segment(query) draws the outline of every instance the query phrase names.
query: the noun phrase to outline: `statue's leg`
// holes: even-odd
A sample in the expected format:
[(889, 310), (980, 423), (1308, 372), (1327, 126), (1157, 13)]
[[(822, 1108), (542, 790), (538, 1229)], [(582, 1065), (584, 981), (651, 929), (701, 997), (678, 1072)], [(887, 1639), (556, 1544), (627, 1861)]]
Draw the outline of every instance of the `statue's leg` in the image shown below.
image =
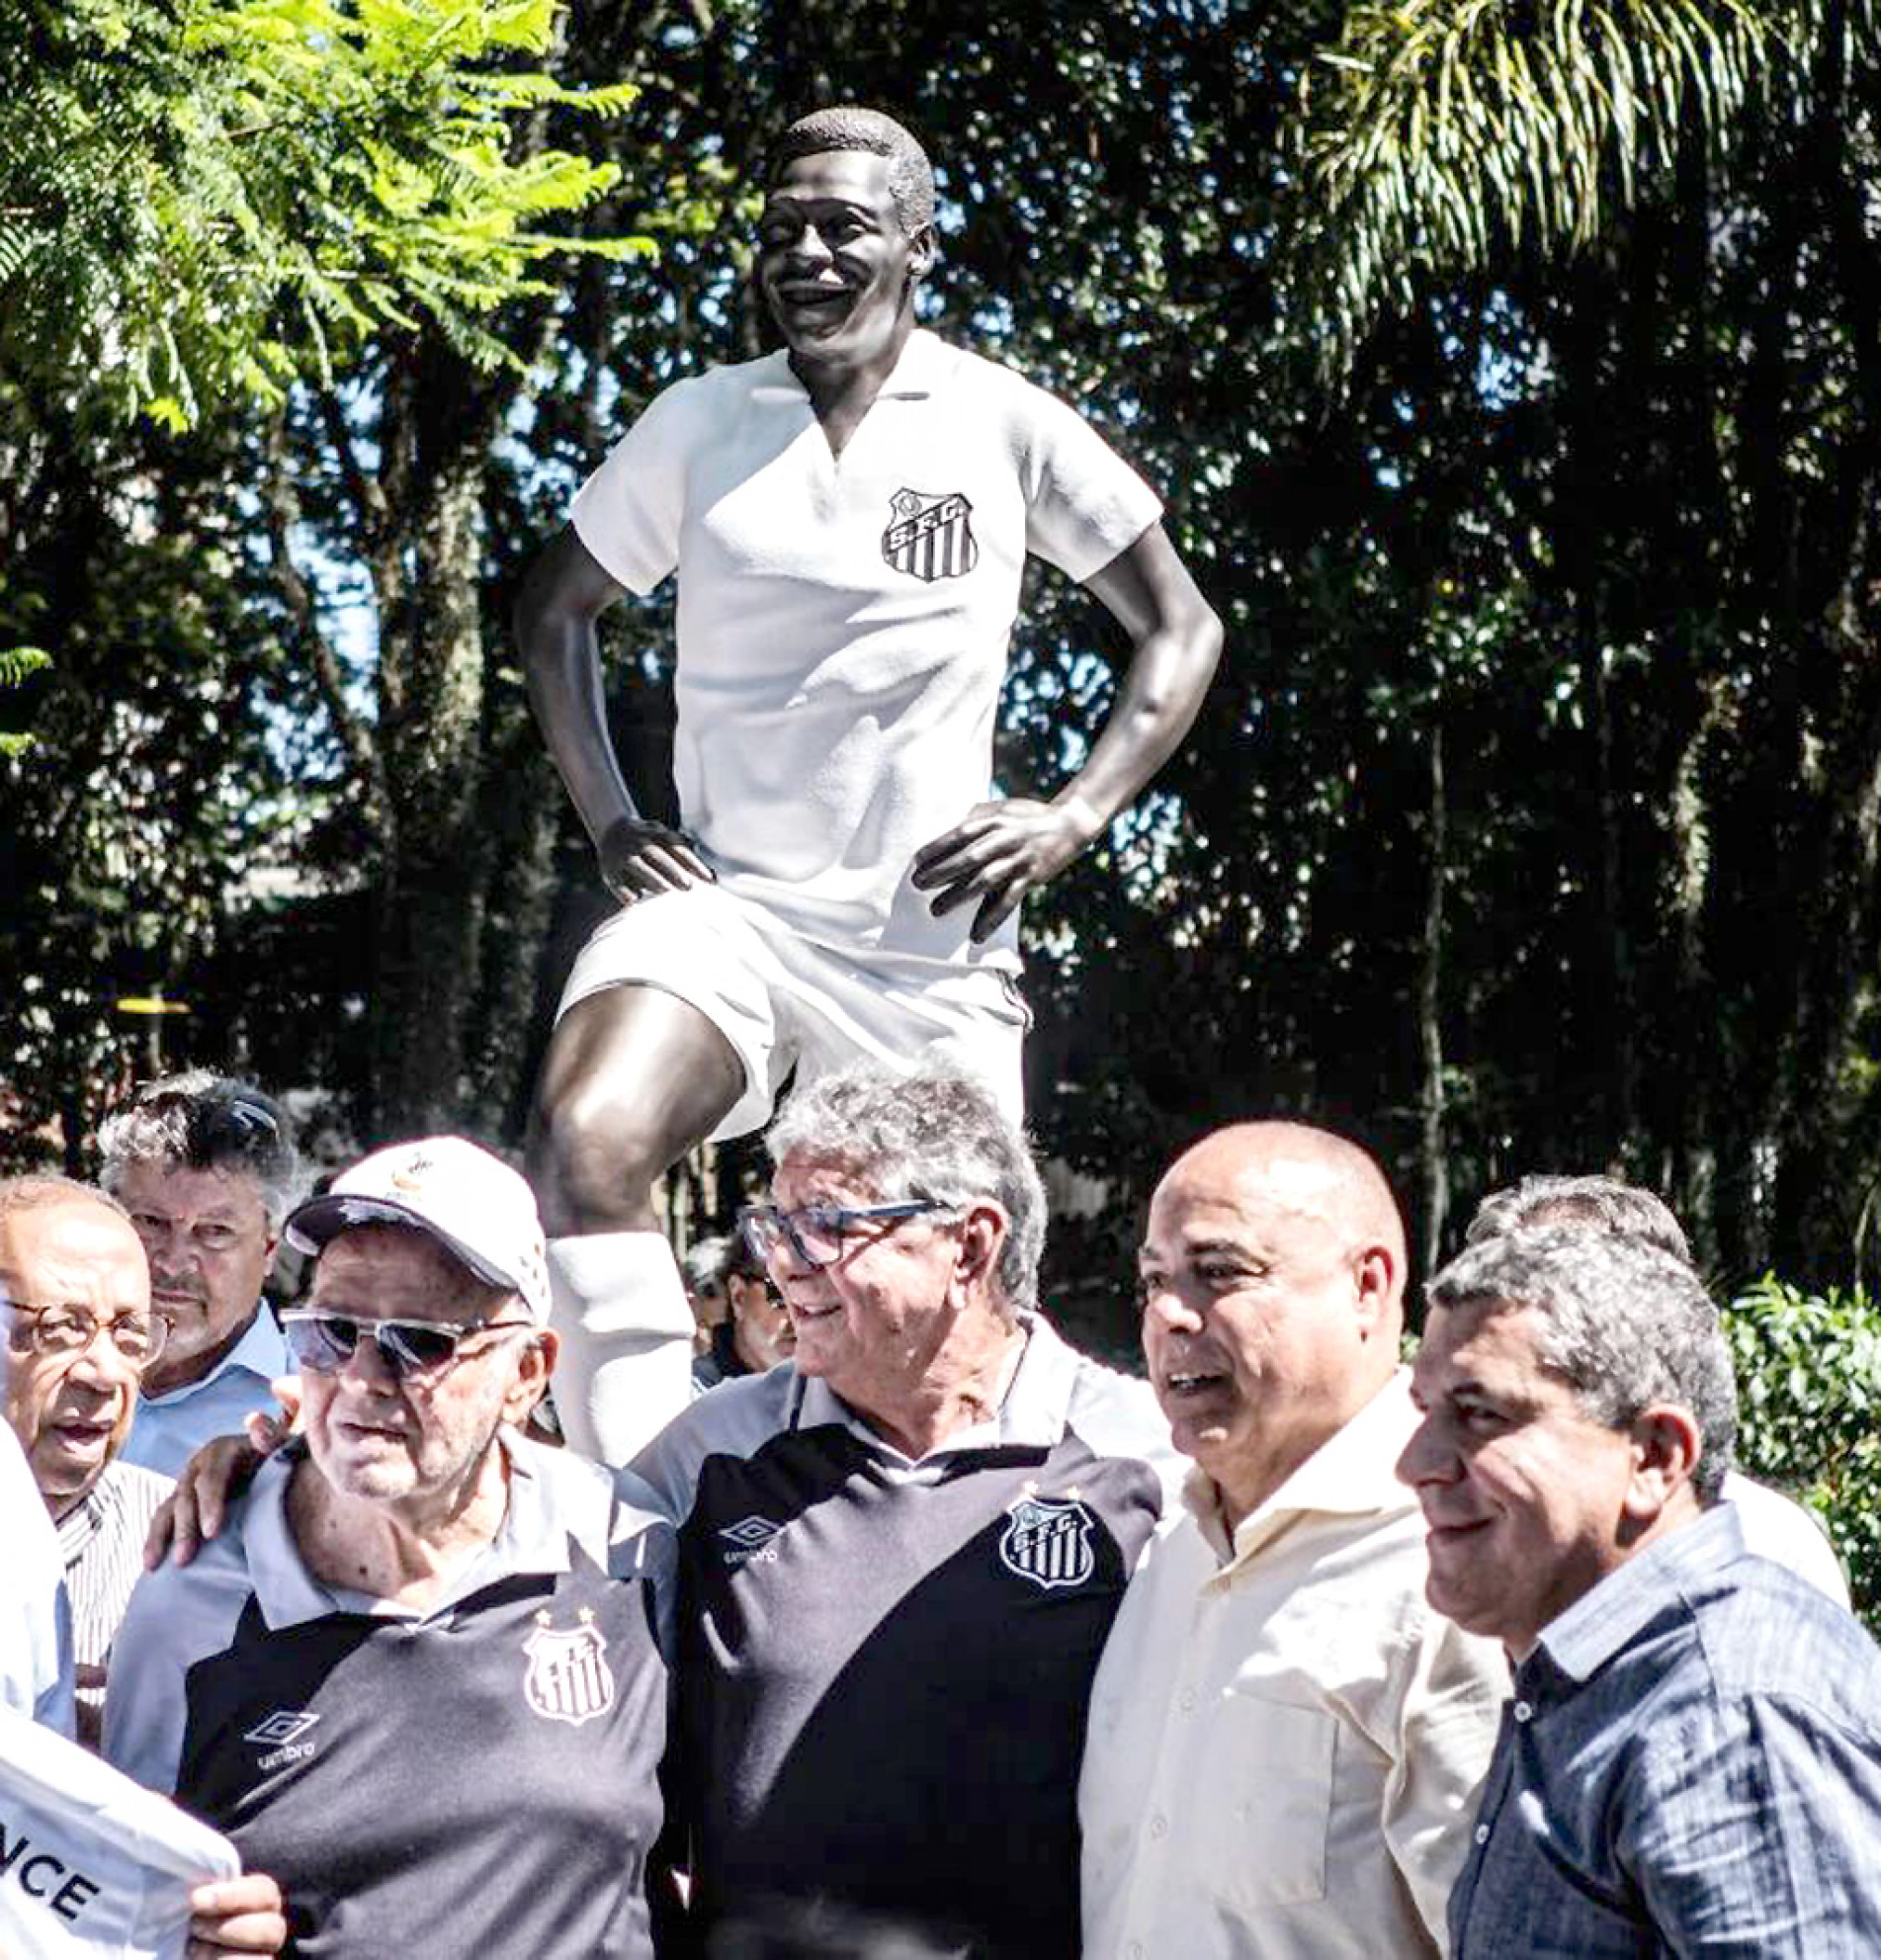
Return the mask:
[(548, 1233), (555, 1325), (563, 1342), (554, 1385), (556, 1410), (570, 1446), (616, 1466), (626, 1462), (688, 1403), (693, 1320), (667, 1241), (657, 1229), (651, 1200), (654, 1183), (687, 1150), (711, 1134), (745, 1090), (745, 1065), (726, 1036), (700, 1009), (654, 985), (628, 983), (607, 986), (575, 1002), (556, 1027), (539, 1081), (531, 1133), (530, 1167)]

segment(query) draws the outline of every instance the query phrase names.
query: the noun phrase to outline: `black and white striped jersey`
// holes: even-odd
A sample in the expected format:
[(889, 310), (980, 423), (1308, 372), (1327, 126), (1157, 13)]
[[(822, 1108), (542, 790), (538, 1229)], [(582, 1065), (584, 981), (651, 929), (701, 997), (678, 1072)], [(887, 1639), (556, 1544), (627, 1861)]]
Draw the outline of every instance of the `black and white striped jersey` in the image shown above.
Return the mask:
[(950, 1950), (1013, 1960), (1074, 1960), (1078, 1947), (1078, 1846), (1075, 1800), (1090, 1683), (1107, 1630), (1178, 1466), (1149, 1387), (1096, 1366), (1030, 1316), (1028, 1344), (997, 1417), (913, 1463), (870, 1430), (822, 1384), (789, 1368), (722, 1385), (673, 1421), (635, 1464), (680, 1528), (677, 1748), (700, 1929), (781, 1900), (813, 1900), (881, 1915)]
[(271, 1458), (221, 1533), (188, 1569), (165, 1568), (138, 1584), (114, 1651), (105, 1723), (106, 1756), (150, 1787), (166, 1791), (235, 1841), (246, 1868), (274, 1874), (288, 1899), (292, 1953), (316, 1956), (634, 1960), (651, 1953), (649, 1863), (663, 1816), (657, 1775), (666, 1738), (668, 1671), (662, 1648), (674, 1543), (666, 1524), (619, 1503), (610, 1477), (584, 1460), (505, 1435), (511, 1495), (503, 1527), (431, 1610), (415, 1615), (312, 1579), (292, 1540), (285, 1500), (299, 1448)]

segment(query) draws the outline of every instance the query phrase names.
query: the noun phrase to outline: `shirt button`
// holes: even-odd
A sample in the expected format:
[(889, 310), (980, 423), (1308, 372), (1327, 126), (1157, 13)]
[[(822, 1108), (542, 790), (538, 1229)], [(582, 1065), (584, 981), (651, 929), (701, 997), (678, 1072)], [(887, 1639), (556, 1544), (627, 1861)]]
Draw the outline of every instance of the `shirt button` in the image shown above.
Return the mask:
[(1154, 1838), (1160, 1838), (1165, 1835), (1168, 1828), (1166, 1817), (1161, 1814), (1155, 1814), (1151, 1821), (1151, 1833)]
[(1487, 1841), (1490, 1835), (1490, 1827), (1486, 1824), (1477, 1824), (1474, 1832), (1474, 1840), (1479, 1846)]
[(1192, 1688), (1183, 1690), (1179, 1699), (1179, 1706), (1183, 1712), (1192, 1712), (1196, 1706), (1198, 1697), (1196, 1691)]
[(1132, 1940), (1128, 1945), (1127, 1950), (1128, 1960), (1144, 1960), (1144, 1946), (1141, 1940)]
[(1534, 1711), (1531, 1705), (1525, 1701), (1516, 1701), (1513, 1706), (1513, 1715), (1516, 1722), (1524, 1724), (1531, 1720)]

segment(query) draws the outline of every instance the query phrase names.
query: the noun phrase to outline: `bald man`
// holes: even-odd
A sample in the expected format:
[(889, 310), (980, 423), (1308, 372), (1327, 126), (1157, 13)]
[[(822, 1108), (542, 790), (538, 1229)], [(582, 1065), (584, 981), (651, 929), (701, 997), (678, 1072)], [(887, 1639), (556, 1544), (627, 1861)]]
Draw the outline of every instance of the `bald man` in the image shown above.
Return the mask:
[(1266, 1960), (1441, 1954), (1446, 1896), (1465, 1859), (1474, 1794), (1491, 1756), (1509, 1675), (1499, 1648), (1459, 1631), (1426, 1604), (1423, 1520), (1392, 1467), (1417, 1422), (1399, 1358), (1407, 1256), (1401, 1215), (1379, 1165), (1352, 1142), (1301, 1124), (1252, 1122), (1212, 1134), (1177, 1159), (1154, 1193), (1140, 1258), (1144, 1350), (1177, 1449), (1193, 1461), (1180, 1509), (1155, 1536), (1114, 1625), (1096, 1679), (1080, 1789), (1086, 1960)]

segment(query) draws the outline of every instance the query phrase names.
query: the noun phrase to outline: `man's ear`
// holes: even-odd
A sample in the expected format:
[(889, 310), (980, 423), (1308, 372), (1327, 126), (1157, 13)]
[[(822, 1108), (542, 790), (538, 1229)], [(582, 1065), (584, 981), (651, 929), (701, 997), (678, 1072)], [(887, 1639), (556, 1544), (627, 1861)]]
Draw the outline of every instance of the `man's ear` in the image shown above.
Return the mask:
[(1649, 1526), (1681, 1491), (1689, 1488), (1702, 1451), (1702, 1435), (1691, 1411), (1676, 1404), (1653, 1404), (1639, 1413), (1631, 1425), (1632, 1468), (1623, 1504), (1624, 1516), (1638, 1525)]
[(521, 1427), (548, 1388), (559, 1347), (558, 1335), (545, 1326), (537, 1330), (519, 1356), (515, 1375), (504, 1399), (503, 1420), (513, 1426)]
[(1399, 1332), (1391, 1310), (1399, 1295), (1400, 1276), (1395, 1255), (1386, 1244), (1374, 1244), (1365, 1247), (1356, 1257), (1354, 1265), (1355, 1310), (1361, 1335), (1368, 1338), (1386, 1330), (1388, 1325), (1395, 1344)]
[(928, 276), (938, 258), (938, 245), (934, 225), (930, 222), (919, 227), (911, 234), (908, 264), (908, 276), (911, 281), (920, 281)]
[(989, 1200), (979, 1200), (970, 1208), (960, 1231), (956, 1274), (965, 1283), (991, 1281), (1010, 1225), (1002, 1208)]
[(283, 1240), (282, 1234), (279, 1230), (271, 1230), (266, 1240), (264, 1255), (263, 1278), (272, 1276)]

